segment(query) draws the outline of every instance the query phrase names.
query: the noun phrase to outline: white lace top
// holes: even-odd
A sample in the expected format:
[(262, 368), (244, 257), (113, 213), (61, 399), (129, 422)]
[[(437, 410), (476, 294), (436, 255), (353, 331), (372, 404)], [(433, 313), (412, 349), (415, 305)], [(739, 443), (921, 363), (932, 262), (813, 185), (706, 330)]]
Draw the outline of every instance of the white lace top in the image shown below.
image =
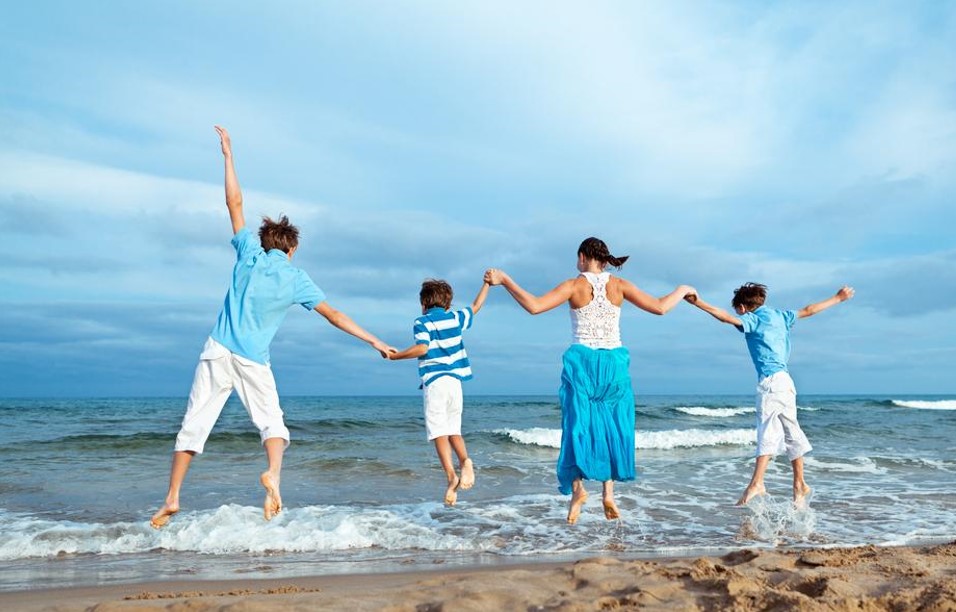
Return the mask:
[(593, 300), (579, 309), (570, 308), (570, 313), (572, 325), (572, 343), (585, 345), (591, 348), (612, 349), (622, 346), (619, 325), (621, 308), (610, 302), (607, 296), (607, 285), (611, 273), (605, 272), (598, 274), (585, 272), (581, 274), (586, 278), (593, 288)]

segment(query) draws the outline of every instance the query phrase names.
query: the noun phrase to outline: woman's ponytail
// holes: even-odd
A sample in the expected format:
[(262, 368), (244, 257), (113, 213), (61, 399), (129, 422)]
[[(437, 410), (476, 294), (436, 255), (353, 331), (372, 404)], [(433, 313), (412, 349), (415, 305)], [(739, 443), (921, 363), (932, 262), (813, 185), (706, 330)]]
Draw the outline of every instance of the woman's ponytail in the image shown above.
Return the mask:
[(578, 250), (578, 255), (583, 255), (586, 259), (590, 259), (598, 261), (603, 264), (609, 265), (618, 269), (628, 260), (629, 256), (616, 257), (610, 254), (608, 247), (603, 241), (595, 237), (589, 237), (582, 242)]

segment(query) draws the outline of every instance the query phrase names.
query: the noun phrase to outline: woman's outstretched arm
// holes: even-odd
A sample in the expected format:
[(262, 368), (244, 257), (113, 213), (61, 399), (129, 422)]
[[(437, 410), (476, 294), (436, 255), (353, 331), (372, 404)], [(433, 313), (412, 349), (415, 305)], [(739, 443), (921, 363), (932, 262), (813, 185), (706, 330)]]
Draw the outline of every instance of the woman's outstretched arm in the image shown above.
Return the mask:
[(533, 315), (548, 311), (568, 301), (571, 297), (574, 279), (565, 281), (547, 293), (540, 296), (535, 296), (524, 289), (502, 270), (496, 269), (489, 269), (485, 274), (485, 281), (492, 285), (502, 285), (522, 308)]
[(664, 315), (672, 309), (688, 295), (696, 295), (696, 291), (693, 287), (686, 285), (680, 285), (672, 292), (659, 298), (644, 292), (631, 282), (620, 278), (624, 298), (639, 308), (653, 314)]

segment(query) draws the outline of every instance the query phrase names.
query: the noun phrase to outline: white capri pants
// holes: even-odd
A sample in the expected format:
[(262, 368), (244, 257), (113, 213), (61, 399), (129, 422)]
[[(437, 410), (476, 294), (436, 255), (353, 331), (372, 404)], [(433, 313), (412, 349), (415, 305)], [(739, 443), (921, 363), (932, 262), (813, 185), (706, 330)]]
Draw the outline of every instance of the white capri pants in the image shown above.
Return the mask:
[(442, 376), (424, 386), (423, 393), (425, 422), (428, 441), (442, 436), (461, 435), (461, 426), (463, 406), (463, 395), (461, 381), (453, 376)]
[(262, 442), (271, 438), (282, 438), (288, 447), (290, 435), (284, 424), (274, 377), (270, 366), (257, 363), (233, 353), (210, 337), (204, 345), (195, 373), (186, 411), (175, 445), (175, 450), (202, 453), (206, 441), (232, 391), (236, 391), (250, 418), (259, 431)]
[(771, 455), (786, 453), (791, 461), (806, 454), (812, 447), (797, 421), (796, 391), (794, 383), (788, 372), (780, 371), (760, 380), (757, 387), (756, 411), (757, 415), (757, 447), (756, 456)]

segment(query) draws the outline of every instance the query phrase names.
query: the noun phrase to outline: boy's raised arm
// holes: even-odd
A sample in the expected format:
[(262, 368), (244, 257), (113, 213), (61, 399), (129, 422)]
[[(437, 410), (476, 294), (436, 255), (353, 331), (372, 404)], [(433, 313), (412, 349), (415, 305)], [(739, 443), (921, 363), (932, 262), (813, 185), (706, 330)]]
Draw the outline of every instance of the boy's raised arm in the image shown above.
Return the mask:
[(710, 304), (706, 302), (696, 294), (692, 294), (685, 298), (689, 303), (693, 304), (705, 312), (706, 312), (721, 322), (733, 325), (738, 328), (742, 328), (742, 322), (725, 310)]
[(472, 303), (471, 307), (473, 314), (477, 314), (482, 307), (486, 299), (490, 286), (490, 282), (485, 280), (479, 292)]
[(226, 129), (218, 125), (214, 127), (220, 137), (225, 167), (225, 195), (234, 234), (239, 232), (245, 225), (242, 202), (242, 195), (234, 167), (230, 137)]
[(797, 318), (805, 318), (818, 313), (844, 301), (851, 299), (855, 295), (855, 290), (849, 286), (843, 286), (836, 294), (825, 300), (812, 304), (806, 306), (797, 312)]

